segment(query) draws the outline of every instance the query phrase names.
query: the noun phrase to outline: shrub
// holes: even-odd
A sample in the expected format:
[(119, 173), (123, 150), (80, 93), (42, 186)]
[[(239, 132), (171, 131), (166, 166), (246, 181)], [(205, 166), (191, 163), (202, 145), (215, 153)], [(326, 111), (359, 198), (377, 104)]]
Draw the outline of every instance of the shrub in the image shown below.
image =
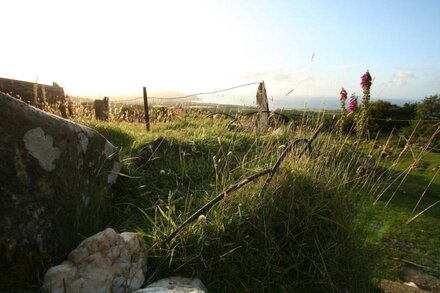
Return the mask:
[(437, 151), (440, 151), (440, 134), (438, 133), (438, 129), (440, 126), (440, 97), (438, 94), (432, 96), (426, 97), (422, 102), (417, 105), (416, 120), (412, 122), (404, 131), (405, 135), (410, 136), (413, 132), (413, 140), (420, 144), (426, 144), (431, 140), (430, 148)]
[(390, 133), (394, 129), (398, 130), (403, 128), (409, 126), (410, 122), (408, 121), (400, 121), (403, 120), (410, 120), (415, 118), (416, 112), (416, 104), (407, 103), (402, 107), (391, 103), (387, 101), (379, 100), (370, 103), (370, 114), (371, 118), (368, 126), (370, 133), (374, 134), (379, 131), (382, 133)]

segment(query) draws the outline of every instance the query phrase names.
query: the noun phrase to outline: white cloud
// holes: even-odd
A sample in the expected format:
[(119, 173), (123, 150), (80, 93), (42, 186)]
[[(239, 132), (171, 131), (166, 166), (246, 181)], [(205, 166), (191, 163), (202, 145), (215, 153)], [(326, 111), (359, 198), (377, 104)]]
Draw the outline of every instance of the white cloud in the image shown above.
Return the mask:
[(288, 81), (292, 76), (292, 72), (290, 69), (286, 68), (278, 67), (280, 68), (276, 68), (264, 70), (257, 70), (253, 72), (247, 72), (243, 74), (240, 75), (241, 79), (250, 80), (265, 80), (284, 81)]
[(302, 69), (295, 73), (294, 75), (294, 79), (299, 82), (309, 82), (313, 81), (313, 79), (312, 72), (310, 68), (302, 68)]
[(400, 70), (396, 72), (395, 72), (393, 76), (389, 81), (389, 84), (396, 85), (406, 85), (411, 78), (412, 80), (415, 76), (414, 72), (407, 70)]

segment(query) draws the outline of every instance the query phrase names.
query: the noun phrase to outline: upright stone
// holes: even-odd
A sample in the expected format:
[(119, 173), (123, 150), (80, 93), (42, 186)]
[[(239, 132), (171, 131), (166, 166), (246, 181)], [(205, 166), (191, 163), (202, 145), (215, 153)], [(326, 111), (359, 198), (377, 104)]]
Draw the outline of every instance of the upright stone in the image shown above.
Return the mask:
[(257, 104), (259, 108), (259, 112), (257, 120), (257, 128), (264, 128), (268, 126), (269, 110), (267, 95), (267, 94), (264, 81), (259, 84), (259, 86), (257, 91), (256, 98)]
[(41, 272), (56, 262), (76, 245), (81, 238), (92, 234), (101, 229), (105, 215), (109, 210), (109, 188), (116, 180), (120, 167), (114, 146), (96, 131), (37, 109), (0, 92), (0, 285), (18, 290), (25, 282), (31, 283), (41, 278)]
[(94, 101), (95, 115), (96, 119), (101, 120), (107, 121), (109, 118), (109, 98), (105, 96), (103, 100), (96, 100)]

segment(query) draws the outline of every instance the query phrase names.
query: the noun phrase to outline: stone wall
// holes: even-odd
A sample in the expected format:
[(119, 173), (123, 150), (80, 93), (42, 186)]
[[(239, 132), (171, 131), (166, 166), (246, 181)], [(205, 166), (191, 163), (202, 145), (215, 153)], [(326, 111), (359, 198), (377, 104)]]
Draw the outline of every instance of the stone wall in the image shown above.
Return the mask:
[[(41, 102), (42, 97), (45, 96), (48, 103), (53, 104), (65, 98), (64, 89), (54, 82), (53, 85), (38, 84), (38, 83), (17, 80), (4, 78), (0, 78), (0, 92), (9, 94), (14, 97), (20, 97), (24, 101), (29, 104), (36, 105)], [(37, 94), (39, 101), (34, 101), (35, 95), (34, 90), (37, 89)]]

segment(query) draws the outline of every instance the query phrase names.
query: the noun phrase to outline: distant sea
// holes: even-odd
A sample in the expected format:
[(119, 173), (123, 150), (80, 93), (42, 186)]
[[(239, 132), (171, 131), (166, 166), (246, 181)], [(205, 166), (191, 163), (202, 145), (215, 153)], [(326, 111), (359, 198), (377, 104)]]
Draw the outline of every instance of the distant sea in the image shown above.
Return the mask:
[[(274, 97), (273, 99), (269, 97), (269, 108), (272, 109), (315, 109), (336, 110), (340, 109), (339, 97), (324, 98), (314, 97)], [(416, 99), (394, 99), (380, 98), (380, 100), (388, 101), (399, 106), (402, 106), (406, 103), (411, 103), (421, 101)], [(238, 101), (236, 102), (230, 99), (224, 104), (234, 104), (244, 106), (255, 106), (255, 102), (245, 103)], [(222, 104), (221, 98), (215, 102), (221, 104)], [(358, 99), (358, 104), (361, 104), (361, 96)], [(378, 99), (371, 98), (371, 101), (377, 101)], [(348, 99), (347, 101), (347, 107), (348, 105)]]

